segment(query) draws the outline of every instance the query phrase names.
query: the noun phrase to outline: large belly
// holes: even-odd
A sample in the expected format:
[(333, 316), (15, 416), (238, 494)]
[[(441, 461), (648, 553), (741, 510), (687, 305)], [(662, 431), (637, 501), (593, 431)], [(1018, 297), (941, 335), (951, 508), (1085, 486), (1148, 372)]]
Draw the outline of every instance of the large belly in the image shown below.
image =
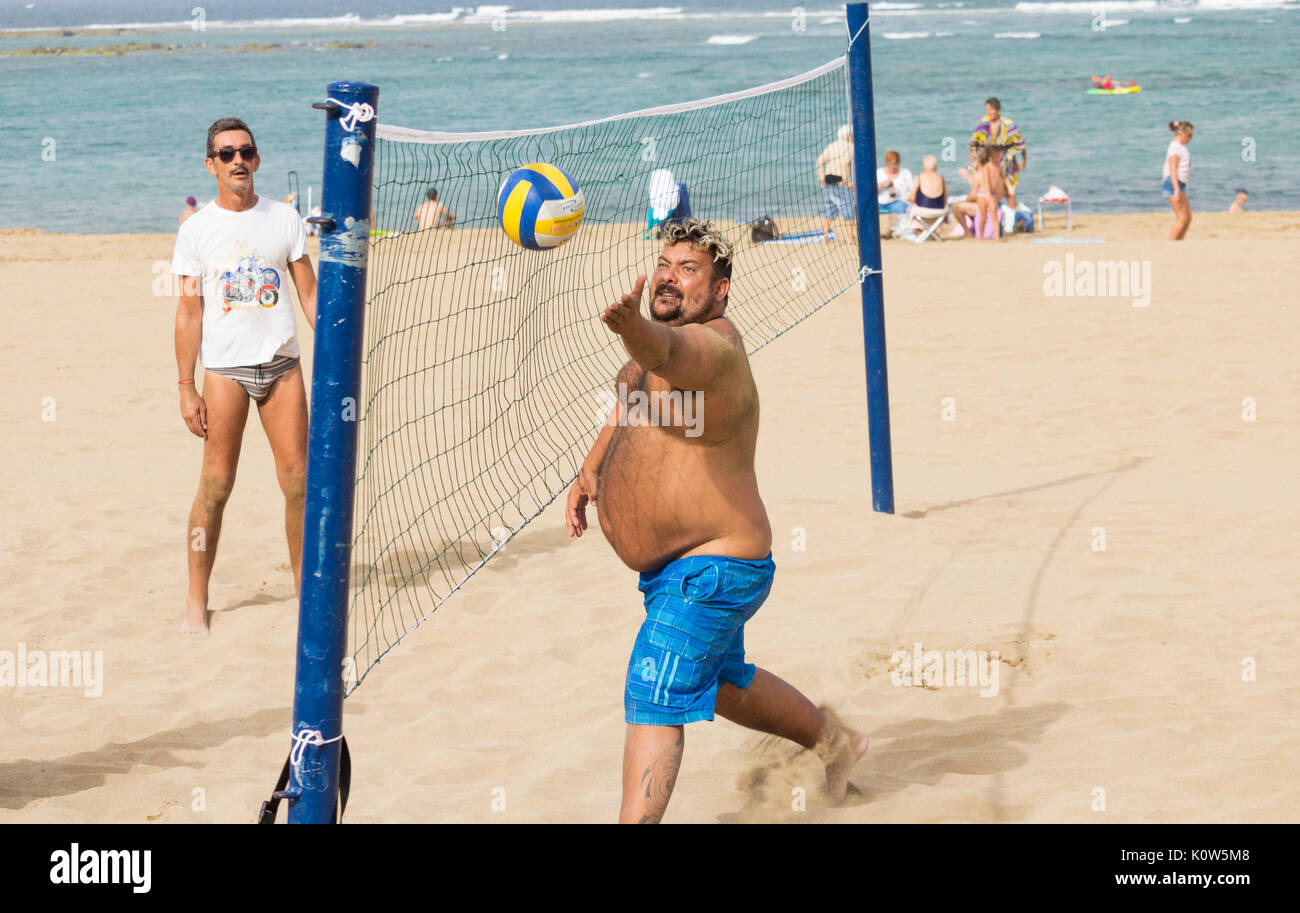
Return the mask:
[(755, 554), (741, 554), (736, 557), (763, 557), (770, 547), (770, 531), (751, 463), (725, 445), (714, 447), (689, 442), (665, 429), (632, 426), (617, 428), (601, 468), (596, 507), (601, 528), (614, 550), (629, 567), (639, 571), (651, 570), (702, 545), (718, 542)]

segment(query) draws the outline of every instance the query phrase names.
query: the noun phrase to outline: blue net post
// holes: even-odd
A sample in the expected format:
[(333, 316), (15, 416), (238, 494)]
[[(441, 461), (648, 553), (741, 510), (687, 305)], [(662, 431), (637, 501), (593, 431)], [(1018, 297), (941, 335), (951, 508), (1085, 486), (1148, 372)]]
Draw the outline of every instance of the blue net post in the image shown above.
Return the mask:
[(876, 183), (877, 166), (869, 35), (869, 8), (866, 2), (851, 2), (846, 5), (849, 40), (848, 61), (851, 111), (855, 156), (855, 185), (860, 269), (866, 271), (861, 282), (863, 327), (867, 385), (870, 462), (873, 507), (876, 512), (894, 513), (894, 501), (882, 277), (879, 272), (882, 264)]
[(377, 109), (378, 86), (356, 82), (333, 82), (328, 87), (327, 101), (316, 105), (327, 114), (321, 213), (314, 221), (321, 231), (302, 563), (302, 573), (293, 726), (298, 763), (291, 766), (288, 815), (289, 823), (329, 823), (336, 820), (342, 716), (357, 436), (364, 319), (366, 268), (370, 228), (375, 119), (360, 120), (361, 104)]

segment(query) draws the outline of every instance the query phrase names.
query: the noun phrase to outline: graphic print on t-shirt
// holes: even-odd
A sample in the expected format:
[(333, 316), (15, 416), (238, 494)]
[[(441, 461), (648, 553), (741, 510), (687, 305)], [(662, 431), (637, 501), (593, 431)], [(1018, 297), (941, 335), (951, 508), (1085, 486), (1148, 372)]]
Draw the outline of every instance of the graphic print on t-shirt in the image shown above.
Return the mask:
[(242, 244), (234, 266), (220, 273), (220, 286), (222, 297), (222, 312), (228, 312), (233, 309), (273, 308), (278, 302), (281, 278), (278, 272), (270, 266), (268, 261), (255, 250), (247, 250)]

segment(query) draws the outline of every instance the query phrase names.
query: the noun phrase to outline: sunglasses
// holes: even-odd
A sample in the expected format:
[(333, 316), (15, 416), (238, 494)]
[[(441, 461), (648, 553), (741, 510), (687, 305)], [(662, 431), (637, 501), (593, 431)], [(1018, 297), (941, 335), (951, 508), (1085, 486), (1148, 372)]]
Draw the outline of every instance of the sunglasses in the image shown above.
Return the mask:
[(237, 150), (230, 147), (226, 147), (216, 150), (211, 157), (219, 158), (220, 161), (227, 164), (233, 161), (237, 152), (245, 162), (250, 162), (256, 158), (258, 153), (257, 146), (242, 146)]

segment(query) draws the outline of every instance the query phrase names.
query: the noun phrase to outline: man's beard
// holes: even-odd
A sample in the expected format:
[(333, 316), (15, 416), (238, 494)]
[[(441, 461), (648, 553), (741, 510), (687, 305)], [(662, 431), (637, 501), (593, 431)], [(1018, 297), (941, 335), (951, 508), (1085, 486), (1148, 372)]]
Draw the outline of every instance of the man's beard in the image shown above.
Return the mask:
[(673, 307), (668, 311), (661, 313), (656, 307), (653, 301), (650, 309), (652, 318), (657, 322), (666, 324), (670, 324), (682, 316), (683, 312), (684, 299), (678, 299)]
[[(684, 296), (680, 289), (665, 284), (656, 289), (655, 295), (650, 304), (650, 314), (654, 321), (668, 325), (677, 325), (692, 321), (683, 318), (687, 311), (687, 305), (693, 303)], [(661, 312), (656, 305), (664, 291), (671, 291), (677, 295), (671, 307)], [(704, 311), (708, 310), (707, 306)]]

